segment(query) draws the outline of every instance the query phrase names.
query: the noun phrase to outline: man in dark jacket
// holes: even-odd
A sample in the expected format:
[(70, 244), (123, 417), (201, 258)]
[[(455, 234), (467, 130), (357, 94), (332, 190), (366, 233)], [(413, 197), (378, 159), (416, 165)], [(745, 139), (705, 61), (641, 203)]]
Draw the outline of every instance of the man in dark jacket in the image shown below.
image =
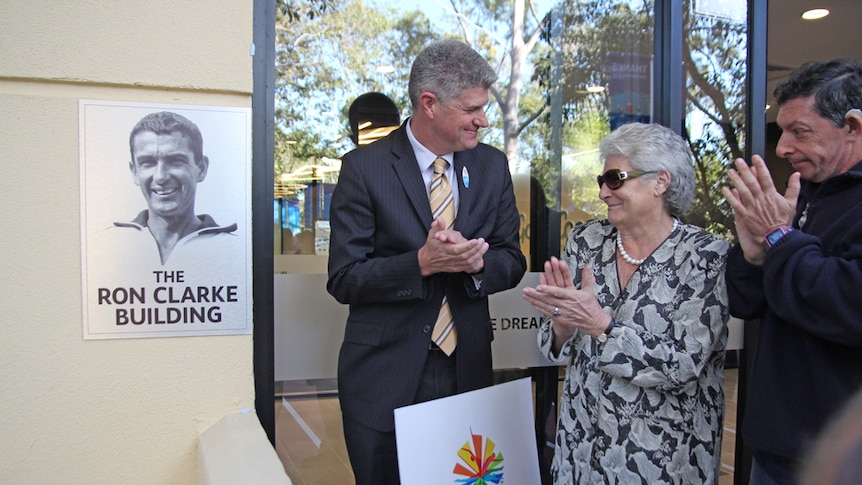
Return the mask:
[(759, 335), (742, 430), (743, 441), (753, 450), (751, 485), (767, 483), (795, 484), (798, 465), (816, 435), (862, 384), (862, 170), (862, 65), (849, 59), (806, 63), (775, 88), (775, 96), (780, 108), (777, 121), (783, 131), (775, 152), (790, 162), (796, 171), (790, 178), (784, 195), (777, 193), (763, 159), (754, 155), (751, 168), (741, 159), (729, 173), (734, 189), (722, 189), (734, 212), (739, 242), (729, 253), (726, 276), (731, 314), (744, 319), (760, 319)]
[(338, 386), (347, 448), (357, 485), (389, 485), (399, 483), (393, 409), (492, 385), (491, 342), (493, 338), (487, 295), (517, 286), (527, 267), (518, 240), (519, 219), (507, 159), (501, 151), (478, 142), (478, 130), (489, 126), (484, 111), (496, 74), (484, 59), (469, 46), (454, 40), (441, 40), (425, 48), (414, 62), (408, 87), (414, 114), (400, 128), (377, 142), (356, 149), (343, 157), (342, 169), (331, 202), (331, 237), (327, 289), (338, 301), (350, 307), (338, 364)]

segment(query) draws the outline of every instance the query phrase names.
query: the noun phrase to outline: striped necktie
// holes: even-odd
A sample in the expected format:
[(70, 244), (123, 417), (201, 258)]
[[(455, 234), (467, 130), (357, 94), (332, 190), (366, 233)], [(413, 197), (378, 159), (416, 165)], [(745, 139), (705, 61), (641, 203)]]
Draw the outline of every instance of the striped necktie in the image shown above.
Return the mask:
[[(455, 213), (455, 205), (451, 185), (445, 174), (448, 163), (444, 158), (437, 158), (434, 162), (434, 175), (431, 183), (429, 196), (431, 208), (434, 219), (441, 216), (444, 220), (447, 229), (454, 225)], [(438, 316), (432, 334), (432, 339), (447, 355), (451, 355), (455, 348), (457, 341), (457, 334), (446, 296), (444, 296)]]

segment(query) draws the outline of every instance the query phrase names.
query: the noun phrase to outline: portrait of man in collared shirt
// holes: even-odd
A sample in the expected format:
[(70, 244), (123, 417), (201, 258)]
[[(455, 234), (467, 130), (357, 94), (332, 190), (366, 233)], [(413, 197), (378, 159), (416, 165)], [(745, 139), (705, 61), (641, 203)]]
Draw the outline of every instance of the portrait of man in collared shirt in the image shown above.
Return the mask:
[(251, 270), (250, 109), (242, 108), (81, 100), (80, 104), (82, 260), (85, 338), (112, 338), (249, 333)]
[(208, 214), (195, 214), (195, 201), (197, 185), (205, 180), (209, 166), (209, 159), (203, 152), (203, 138), (197, 126), (187, 118), (173, 112), (163, 111), (149, 114), (137, 122), (130, 135), (129, 142), (131, 158), (129, 168), (135, 185), (139, 187), (147, 204), (147, 209), (142, 211), (130, 222), (114, 222), (116, 227), (139, 231), (143, 234), (149, 233), (156, 243), (162, 265), (168, 261), (173, 252), (201, 240), (232, 235), (237, 229), (237, 223), (221, 226)]

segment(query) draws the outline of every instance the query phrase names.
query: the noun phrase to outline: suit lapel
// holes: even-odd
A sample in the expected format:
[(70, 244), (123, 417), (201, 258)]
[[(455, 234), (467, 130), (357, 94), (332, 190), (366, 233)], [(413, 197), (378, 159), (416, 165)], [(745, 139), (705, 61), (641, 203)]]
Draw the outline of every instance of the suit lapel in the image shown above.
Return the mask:
[(465, 152), (456, 152), (454, 155), (454, 180), (450, 182), (455, 186), (457, 184), (459, 195), (459, 206), (454, 228), (464, 233), (468, 233), (464, 230), (472, 226), (470, 225), (472, 210), (476, 207), (475, 200), (475, 196), (476, 192), (475, 187), (476, 179), (474, 178), (475, 164), (469, 155)]
[(414, 153), (406, 132), (406, 128), (403, 123), (393, 138), (392, 152), (394, 157), (392, 164), (397, 176), (417, 215), (426, 227), (430, 227), (432, 216), (426, 188)]

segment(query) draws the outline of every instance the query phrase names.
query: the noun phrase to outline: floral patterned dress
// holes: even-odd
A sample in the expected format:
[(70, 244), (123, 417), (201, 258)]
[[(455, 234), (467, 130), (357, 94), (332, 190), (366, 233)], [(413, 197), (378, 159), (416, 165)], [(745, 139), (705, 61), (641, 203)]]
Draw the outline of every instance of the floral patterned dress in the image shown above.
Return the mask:
[(604, 345), (589, 335), (578, 331), (561, 348), (559, 355), (553, 355), (551, 321), (545, 318), (537, 339), (542, 353), (552, 361), (568, 365), (561, 398), (552, 471), (555, 484), (715, 484), (719, 472), (724, 408), (724, 359), (729, 315), (724, 275), (728, 243), (695, 226), (680, 224), (635, 272), (625, 288), (620, 288), (615, 251), (616, 228), (606, 220), (579, 223), (569, 234), (564, 254), (578, 287), (583, 266), (591, 264), (596, 280), (594, 290), (601, 305), (617, 322)]

